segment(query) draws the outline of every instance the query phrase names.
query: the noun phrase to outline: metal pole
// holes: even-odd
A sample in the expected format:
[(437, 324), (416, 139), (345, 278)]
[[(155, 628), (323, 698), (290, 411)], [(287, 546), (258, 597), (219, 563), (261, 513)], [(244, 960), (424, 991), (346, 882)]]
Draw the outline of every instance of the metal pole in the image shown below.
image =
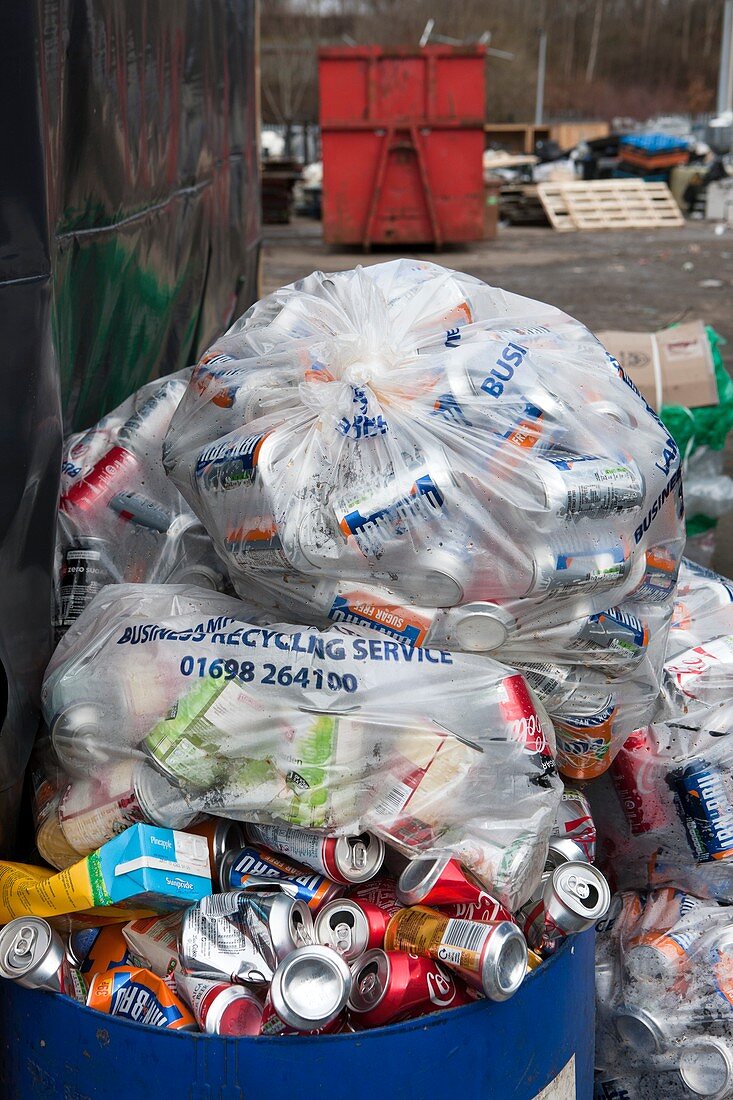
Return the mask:
[(733, 0), (725, 0), (718, 85), (717, 98), (717, 113), (720, 114), (733, 109)]
[[(539, 42), (537, 76), (535, 112), (535, 125), (542, 125), (543, 120), (544, 92), (546, 64), (546, 54), (547, 36), (546, 31), (543, 29), (539, 31)], [(733, 0), (728, 1), (733, 5)]]

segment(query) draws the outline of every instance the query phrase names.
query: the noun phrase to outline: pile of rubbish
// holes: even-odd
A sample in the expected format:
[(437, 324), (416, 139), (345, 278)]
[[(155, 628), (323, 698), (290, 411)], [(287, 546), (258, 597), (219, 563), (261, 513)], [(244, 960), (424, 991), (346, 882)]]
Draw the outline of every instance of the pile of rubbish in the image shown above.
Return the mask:
[[(402, 260), (335, 274), (316, 273), (256, 304), (201, 358), (182, 389), (139, 394), (66, 452), (85, 459), (66, 474), (59, 524), (59, 643), (46, 673), (42, 699), (47, 729), (33, 760), (38, 853), (49, 867), (0, 864), (0, 968), (6, 977), (80, 998), (98, 1010), (155, 1025), (237, 1035), (357, 1030), (485, 997), (501, 1002), (568, 937), (606, 917), (610, 885), (594, 865), (596, 831), (587, 801), (634, 732), (657, 720), (669, 646), (684, 533), (679, 447), (624, 370), (580, 323), (556, 309), (431, 264)], [(86, 554), (69, 608), (69, 546), (84, 538)], [(196, 541), (183, 547), (154, 516), (172, 510)], [(87, 562), (103, 561), (113, 583), (106, 585)]]

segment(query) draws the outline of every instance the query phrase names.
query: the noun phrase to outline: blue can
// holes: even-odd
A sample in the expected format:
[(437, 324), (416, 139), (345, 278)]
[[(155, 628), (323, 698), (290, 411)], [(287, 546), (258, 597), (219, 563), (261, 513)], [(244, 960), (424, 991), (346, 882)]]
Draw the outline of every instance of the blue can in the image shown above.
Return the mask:
[(268, 849), (250, 846), (240, 850), (226, 852), (218, 869), (223, 890), (229, 889), (234, 890), (264, 885), (268, 880), (275, 883), (288, 883), (292, 888), (292, 896), (306, 903), (311, 910), (316, 910), (328, 901), (344, 892), (345, 887), (335, 883), (323, 875), (302, 866), (278, 854), (272, 853)]
[(706, 759), (696, 759), (670, 773), (666, 779), (675, 796), (675, 802), (686, 831), (696, 862), (703, 863), (733, 857), (733, 805), (722, 772)]

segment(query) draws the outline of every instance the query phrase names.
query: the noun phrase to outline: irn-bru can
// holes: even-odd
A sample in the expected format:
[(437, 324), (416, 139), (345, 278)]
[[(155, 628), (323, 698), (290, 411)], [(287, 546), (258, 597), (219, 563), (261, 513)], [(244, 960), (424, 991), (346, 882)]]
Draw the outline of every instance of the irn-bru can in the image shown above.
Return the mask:
[(229, 528), (225, 535), (225, 547), (237, 564), (244, 568), (269, 571), (276, 570), (288, 570), (292, 568), (292, 563), (286, 553), (274, 515), (258, 513), (241, 517), (241, 522), (235, 527)]
[(365, 953), (352, 966), (353, 983), (349, 1006), (355, 1024), (360, 1028), (375, 1027), (474, 1002), (478, 996), (459, 986), (455, 977), (435, 961), (407, 952), (374, 949)]
[(151, 1026), (175, 1030), (196, 1030), (196, 1021), (188, 1008), (163, 979), (146, 969), (126, 967), (94, 975), (90, 983), (87, 1001), (89, 1007), (101, 1012)]
[(696, 862), (701, 863), (730, 858), (733, 854), (733, 802), (722, 770), (706, 760), (698, 758), (671, 772), (667, 777), (667, 781), (675, 796), (676, 805), (683, 822)]
[(516, 924), (508, 921), (485, 923), (449, 917), (423, 905), (402, 910), (391, 919), (385, 938), (385, 949), (417, 954), (439, 962), (457, 971), (467, 983), (480, 990), (492, 1000), (503, 1001), (512, 996), (522, 983), (527, 969), (527, 942)]
[(107, 925), (107, 926), (76, 930), (70, 935), (67, 946), (67, 955), (74, 966), (78, 968), (81, 974), (87, 976), (122, 967), (133, 967), (142, 965), (141, 958), (132, 952), (128, 943), (124, 936), (120, 925)]
[(614, 607), (591, 615), (586, 618), (576, 636), (570, 643), (570, 649), (587, 651), (594, 663), (604, 660), (604, 653), (609, 663), (635, 663), (642, 659), (649, 643), (649, 630), (647, 625), (638, 618), (621, 607)]
[(248, 885), (254, 883), (261, 884), (263, 879), (278, 883), (290, 884), (293, 889), (293, 897), (306, 903), (311, 910), (316, 911), (325, 903), (343, 892), (343, 885), (333, 882), (326, 877), (265, 848), (249, 846), (237, 851), (231, 850), (226, 853), (219, 864), (219, 878), (223, 890), (234, 890), (247, 889)]
[(623, 960), (626, 973), (632, 981), (653, 987), (660, 984), (669, 990), (680, 983), (689, 967), (691, 950), (702, 929), (681, 929), (658, 933), (645, 933), (628, 947)]
[(195, 477), (205, 489), (216, 492), (245, 487), (252, 484), (262, 476), (260, 471), (269, 461), (272, 444), (272, 432), (263, 432), (244, 437), (227, 438), (204, 449), (197, 457), (195, 468)]
[(445, 461), (432, 456), (432, 462), (413, 467), (407, 466), (395, 472), (384, 484), (365, 489), (357, 496), (345, 496), (332, 502), (338, 529), (345, 540), (353, 539), (360, 551), (367, 557), (379, 556), (383, 543), (396, 538), (407, 537), (418, 527), (433, 523), (456, 492), (455, 482)]
[(613, 725), (617, 709), (613, 696), (609, 696), (603, 706), (591, 715), (554, 714), (554, 723), (557, 741), (557, 753), (558, 767), (563, 776), (573, 779), (591, 779), (604, 773), (609, 766), (609, 755), (612, 743)]

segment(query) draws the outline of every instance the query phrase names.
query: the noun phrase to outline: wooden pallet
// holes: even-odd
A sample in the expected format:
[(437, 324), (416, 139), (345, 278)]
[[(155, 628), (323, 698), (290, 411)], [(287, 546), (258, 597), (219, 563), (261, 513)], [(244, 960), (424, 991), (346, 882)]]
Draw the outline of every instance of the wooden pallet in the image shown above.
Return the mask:
[(538, 196), (553, 227), (559, 231), (675, 227), (684, 225), (684, 218), (666, 183), (637, 180), (604, 180), (600, 181), (545, 183), (539, 184), (537, 190)]

